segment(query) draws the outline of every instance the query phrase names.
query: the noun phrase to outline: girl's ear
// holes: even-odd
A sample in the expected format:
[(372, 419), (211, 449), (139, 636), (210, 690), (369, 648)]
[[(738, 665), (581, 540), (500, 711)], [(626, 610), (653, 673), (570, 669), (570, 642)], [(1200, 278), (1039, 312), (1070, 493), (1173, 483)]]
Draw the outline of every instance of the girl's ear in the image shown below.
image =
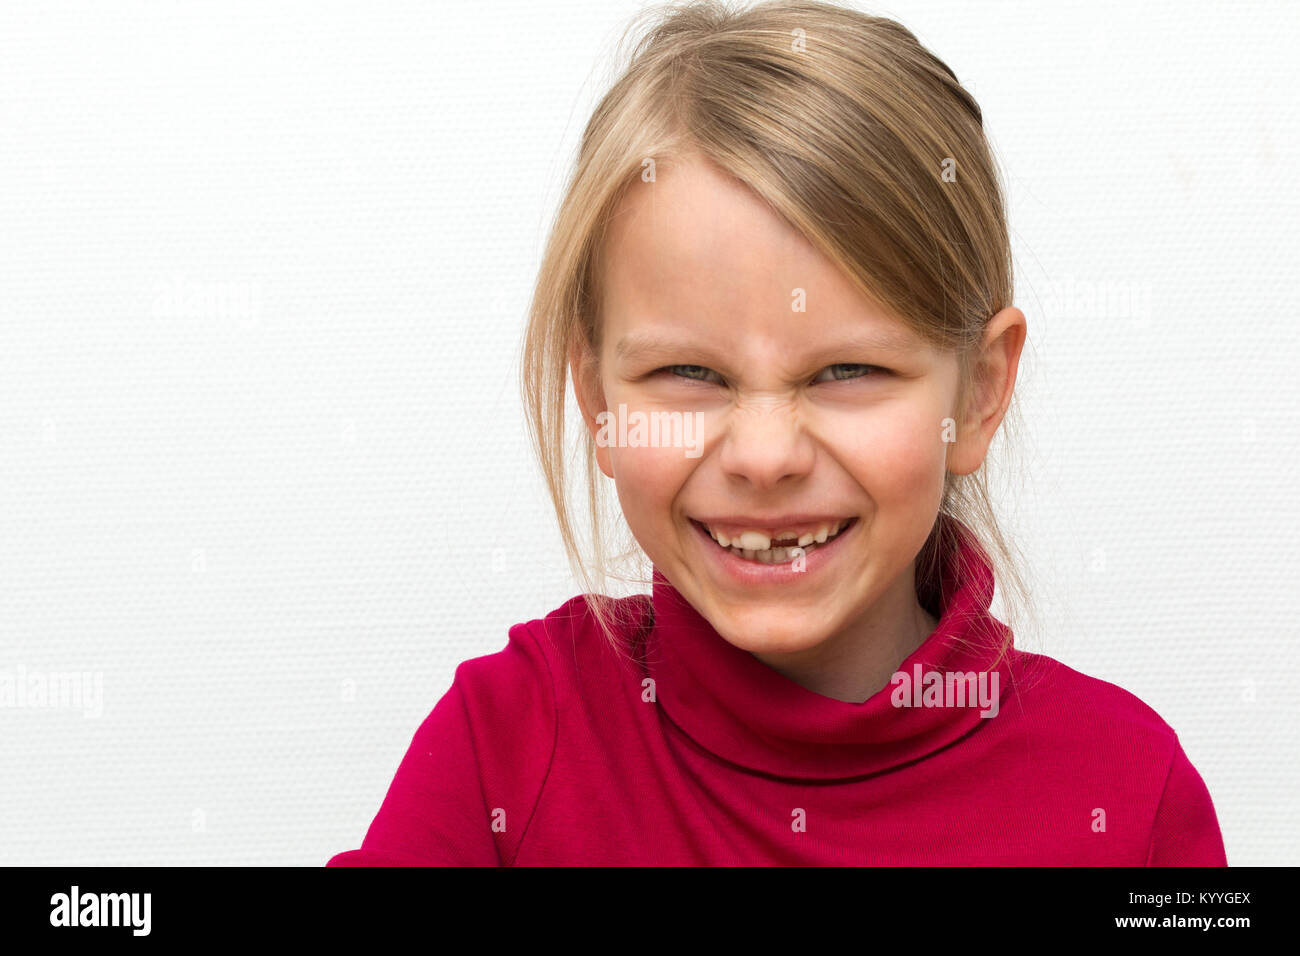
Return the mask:
[(596, 359), (585, 342), (580, 337), (570, 346), (569, 357), (570, 373), (574, 384), (575, 396), (580, 408), (584, 422), (591, 434), (595, 447), (596, 461), (602, 472), (608, 477), (613, 478), (612, 464), (608, 447), (596, 439), (601, 427), (596, 416), (607, 410)]
[(1025, 316), (1015, 307), (1008, 307), (995, 314), (986, 325), (979, 352), (972, 364), (971, 394), (957, 426), (956, 440), (949, 445), (947, 456), (947, 470), (954, 474), (963, 475), (973, 473), (982, 464), (995, 433), (1002, 421), (1012, 398), (1019, 360), (1027, 333)]

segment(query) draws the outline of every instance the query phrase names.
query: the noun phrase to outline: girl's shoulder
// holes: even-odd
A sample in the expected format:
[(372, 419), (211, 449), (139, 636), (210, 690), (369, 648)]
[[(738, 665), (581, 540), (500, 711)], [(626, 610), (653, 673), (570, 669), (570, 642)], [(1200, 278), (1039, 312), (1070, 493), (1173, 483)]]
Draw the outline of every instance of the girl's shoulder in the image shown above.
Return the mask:
[(1148, 865), (1226, 865), (1226, 855), (1214, 805), (1205, 781), (1192, 763), (1173, 727), (1151, 705), (1121, 686), (1078, 671), (1046, 655), (1015, 650), (1011, 658), (1011, 689), (1003, 696), (1002, 715), (1017, 714), (1015, 735), (1037, 759), (1038, 766), (1050, 766), (1052, 783), (1067, 790), (1099, 793), (1098, 782), (1103, 780), (1109, 792), (1133, 805), (1142, 806), (1149, 822)]
[(576, 680), (591, 681), (627, 671), (632, 664), (631, 654), (650, 620), (650, 596), (638, 594), (612, 600), (608, 622), (612, 624), (617, 647), (605, 635), (585, 594), (572, 597), (542, 617), (510, 626), (507, 644), (502, 650), (464, 661), (457, 669), (455, 681), (464, 688), (475, 687), (492, 696), (514, 695), (523, 687), (543, 688), (553, 710), (558, 687), (568, 690)]
[(1012, 654), (1010, 687), (1003, 696), (1001, 713), (1016, 721), (1016, 736), (1039, 746), (1042, 752), (1058, 753), (1061, 763), (1083, 771), (1089, 768), (1109, 774), (1116, 779), (1125, 778), (1137, 789), (1154, 789), (1158, 795), (1176, 775), (1188, 776), (1190, 788), (1203, 792), (1204, 786), (1188, 759), (1176, 730), (1151, 706), (1135, 694), (1116, 684), (1078, 671), (1049, 656), (1016, 650)]
[(1176, 737), (1174, 730), (1156, 710), (1135, 694), (1116, 684), (1081, 672), (1048, 655), (1015, 649), (1011, 656), (1009, 690), (1003, 705), (1023, 704), (1037, 714), (1059, 717), (1061, 728), (1091, 733), (1107, 731), (1167, 743)]

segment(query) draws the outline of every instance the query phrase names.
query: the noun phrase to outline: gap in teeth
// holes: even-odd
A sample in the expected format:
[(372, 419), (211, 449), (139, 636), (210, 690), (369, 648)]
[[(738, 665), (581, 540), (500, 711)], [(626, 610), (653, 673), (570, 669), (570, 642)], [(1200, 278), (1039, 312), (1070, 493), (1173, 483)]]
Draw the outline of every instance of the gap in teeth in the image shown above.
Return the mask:
[[(773, 546), (774, 540), (759, 532), (743, 532), (733, 540), (705, 525), (704, 526), (716, 543), (735, 554), (749, 560), (755, 560), (761, 563), (786, 563), (793, 559), (792, 552), (795, 547), (803, 548), (805, 554), (837, 536), (852, 519), (844, 519), (818, 527), (814, 532), (806, 532), (796, 538), (793, 534), (784, 534), (775, 541), (790, 542), (785, 546)], [(756, 547), (744, 548), (744, 544), (752, 544)]]

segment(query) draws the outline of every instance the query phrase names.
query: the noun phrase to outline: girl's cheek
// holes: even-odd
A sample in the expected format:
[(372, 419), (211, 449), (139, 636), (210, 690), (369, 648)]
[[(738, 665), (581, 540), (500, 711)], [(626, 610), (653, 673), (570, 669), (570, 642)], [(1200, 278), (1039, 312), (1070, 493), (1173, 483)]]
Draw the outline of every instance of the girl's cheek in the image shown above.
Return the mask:
[(673, 494), (713, 446), (724, 427), (727, 415), (715, 404), (702, 410), (700, 401), (689, 402), (678, 396), (662, 395), (652, 389), (625, 388), (607, 390), (606, 400), (609, 413), (607, 435), (612, 466), (616, 479), (638, 489)]
[(683, 447), (615, 447), (610, 449), (613, 468), (616, 479), (622, 487), (646, 497), (657, 497), (670, 496), (679, 488), (697, 459), (688, 458)]
[(826, 443), (838, 460), (852, 473), (869, 495), (878, 500), (895, 499), (920, 496), (923, 490), (942, 486), (945, 453), (940, 420), (924, 410), (902, 410), (897, 408), (888, 413), (862, 415), (853, 420), (836, 422)]
[(926, 410), (895, 403), (851, 414), (828, 416), (818, 424), (818, 433), (828, 447), (840, 449), (851, 458), (864, 462), (887, 459), (897, 466), (906, 466), (908, 462), (916, 463), (938, 454), (942, 458), (940, 422)]

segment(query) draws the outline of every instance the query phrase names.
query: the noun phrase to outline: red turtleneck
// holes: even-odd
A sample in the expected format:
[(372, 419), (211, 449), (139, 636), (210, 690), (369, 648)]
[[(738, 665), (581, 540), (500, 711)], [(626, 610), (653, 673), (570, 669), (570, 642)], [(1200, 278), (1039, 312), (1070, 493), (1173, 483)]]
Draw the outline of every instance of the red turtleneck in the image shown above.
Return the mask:
[[(993, 576), (977, 550), (967, 545), (943, 570), (939, 626), (898, 670), (922, 681), (920, 689), (892, 683), (861, 704), (841, 701), (808, 691), (724, 640), (656, 569), (651, 593), (622, 599), (625, 643), (637, 650), (630, 660), (613, 652), (580, 596), (543, 618), (513, 626), (504, 650), (460, 664), (451, 687), (419, 729), (360, 848), (334, 855), (327, 865), (801, 864), (1227, 865), (1211, 796), (1169, 725), (1134, 695), (1042, 656), (1011, 649), (998, 658), (1005, 627), (989, 614)], [(996, 686), (996, 706), (942, 697), (927, 674), (981, 673), (986, 694)]]

